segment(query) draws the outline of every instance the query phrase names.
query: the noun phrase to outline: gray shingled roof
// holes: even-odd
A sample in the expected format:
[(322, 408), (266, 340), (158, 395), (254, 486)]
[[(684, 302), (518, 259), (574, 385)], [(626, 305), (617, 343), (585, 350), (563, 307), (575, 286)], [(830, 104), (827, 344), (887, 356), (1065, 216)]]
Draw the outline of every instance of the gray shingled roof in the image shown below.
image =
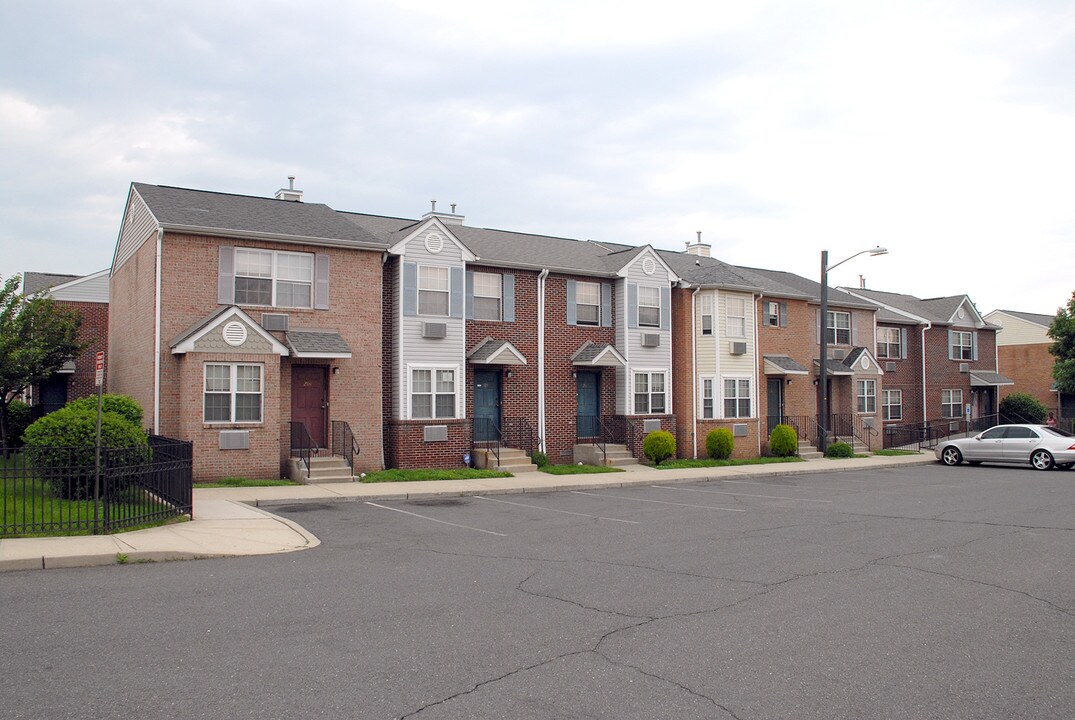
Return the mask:
[[(820, 302), (821, 283), (817, 282), (790, 272), (749, 267), (735, 266), (736, 271), (750, 278), (757, 278), (765, 295), (798, 299), (805, 298), (814, 302)], [(856, 308), (875, 310), (875, 305), (831, 286), (828, 293), (828, 304), (835, 307)]]
[(169, 341), (169, 347), (174, 348), (182, 342), (210, 324), (216, 319), (233, 308), (233, 306), (222, 305), (188, 327)]
[(315, 355), (343, 355), (350, 356), (351, 350), (338, 331), (304, 330), (292, 329), (285, 333), (285, 338), (293, 356), (300, 357)]
[[(595, 360), (606, 353), (610, 356), (615, 359), (615, 364), (620, 365), (624, 364), (622, 355), (612, 346), (608, 344), (600, 344), (590, 341), (586, 341), (572, 356), (571, 360), (574, 365), (593, 365)], [(603, 361), (601, 365), (609, 365), (608, 361)]]
[(1055, 315), (1048, 315), (1009, 310), (1000, 310), (997, 312), (1002, 312), (1029, 322), (1037, 324), (1047, 328), (1050, 327), (1055, 318)]
[(1013, 380), (999, 373), (987, 371), (971, 370), (970, 373), (972, 387), (1006, 385), (1015, 385)]
[(808, 369), (786, 355), (763, 355), (764, 361), (773, 365), (787, 373), (797, 374), (808, 373)]
[(934, 324), (948, 324), (959, 306), (968, 298), (964, 295), (959, 295), (936, 298), (922, 299), (906, 294), (856, 288), (855, 292), (876, 301), (923, 318)]
[(32, 295), (58, 285), (63, 284), (82, 277), (78, 275), (32, 272), (24, 272), (22, 282), (22, 293), (26, 295)]
[[(513, 359), (501, 364), (526, 364), (526, 357), (511, 343), (504, 340), (497, 340), (490, 338), (486, 338), (467, 356), (469, 361), (475, 364), (489, 364), (497, 355), (506, 350)], [(516, 358), (521, 358), (521, 362)]]
[(386, 245), (381, 241), (326, 205), (279, 200), (270, 198), (236, 195), (138, 183), (133, 183), (132, 187), (144, 200), (156, 219), (165, 227), (234, 233), (245, 233), (292, 237), (298, 239), (325, 240), (367, 246)]

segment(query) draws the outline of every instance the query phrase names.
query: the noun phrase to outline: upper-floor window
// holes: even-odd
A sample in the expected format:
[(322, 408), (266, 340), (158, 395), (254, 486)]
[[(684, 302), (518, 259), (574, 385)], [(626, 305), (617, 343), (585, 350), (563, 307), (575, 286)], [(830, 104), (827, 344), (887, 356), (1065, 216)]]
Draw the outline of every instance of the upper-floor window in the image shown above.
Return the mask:
[(765, 322), (767, 326), (779, 327), (785, 324), (786, 320), (783, 323), (781, 319), (782, 315), (781, 308), (782, 303), (775, 301), (766, 301), (764, 305), (765, 309)]
[(893, 328), (879, 327), (876, 332), (877, 348), (877, 358), (898, 359), (903, 357), (902, 338), (902, 334), (900, 328)]
[(445, 267), (418, 265), (418, 311), (419, 315), (441, 316), (445, 317), (449, 316), (450, 298), (450, 290), (449, 269)]
[(236, 248), (235, 253), (234, 302), (240, 305), (255, 305), (279, 307), (312, 308), (314, 271), (314, 254), (302, 253)]
[(751, 417), (750, 379), (746, 378), (724, 378), (724, 417), (729, 418), (746, 418)]
[(490, 320), (499, 321), (502, 317), (502, 279), (501, 275), (493, 273), (473, 272), (473, 317), (477, 320)]
[(712, 293), (706, 293), (701, 296), (701, 335), (713, 335), (714, 297)]
[(576, 323), (580, 325), (589, 325), (596, 326), (600, 324), (601, 302), (601, 283), (583, 282), (577, 282), (575, 286), (576, 318)]
[(972, 332), (954, 330), (950, 332), (950, 359), (961, 360), (974, 360), (974, 338)]
[(661, 311), (661, 293), (659, 287), (645, 286), (638, 286), (638, 324), (642, 327), (660, 327)]
[(862, 413), (872, 413), (876, 412), (876, 381), (871, 379), (857, 380), (857, 412)]
[(639, 372), (634, 374), (634, 410), (636, 414), (660, 414), (666, 412), (665, 391), (665, 374), (661, 372)]
[(963, 400), (962, 389), (945, 389), (941, 391), (942, 416), (946, 418), (958, 418), (962, 417), (963, 411)]
[(203, 416), (206, 423), (262, 423), (262, 366), (258, 364), (207, 363), (204, 368)]
[(729, 297), (726, 304), (727, 322), (727, 333), (729, 337), (746, 337), (746, 304), (744, 298), (733, 297)]
[(827, 315), (826, 330), (829, 343), (837, 345), (851, 345), (851, 317), (849, 312), (832, 311), (828, 311)]

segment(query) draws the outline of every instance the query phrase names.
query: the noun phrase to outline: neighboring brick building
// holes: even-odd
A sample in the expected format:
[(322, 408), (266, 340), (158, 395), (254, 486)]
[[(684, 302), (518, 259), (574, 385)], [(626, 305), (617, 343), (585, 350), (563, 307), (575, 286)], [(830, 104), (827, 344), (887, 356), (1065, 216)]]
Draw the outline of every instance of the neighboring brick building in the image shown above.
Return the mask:
[(1001, 389), (1001, 399), (1013, 392), (1024, 392), (1033, 396), (1059, 417), (1062, 409), (1052, 372), (1056, 359), (1048, 350), (1054, 341), (1046, 334), (1056, 316), (1009, 310), (995, 310), (985, 315), (986, 320), (997, 327), (997, 355), (998, 369), (1013, 380), (1014, 384)]

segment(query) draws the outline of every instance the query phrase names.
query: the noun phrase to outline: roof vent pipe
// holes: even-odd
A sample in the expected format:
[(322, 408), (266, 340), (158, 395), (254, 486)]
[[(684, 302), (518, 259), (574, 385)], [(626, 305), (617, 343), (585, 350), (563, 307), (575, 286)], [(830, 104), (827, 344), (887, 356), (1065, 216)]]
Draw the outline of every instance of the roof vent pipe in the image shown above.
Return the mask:
[(301, 202), (303, 197), (303, 192), (294, 188), (295, 175), (288, 175), (288, 188), (282, 188), (276, 191), (274, 197), (278, 200), (297, 202)]
[(711, 245), (702, 242), (701, 238), (702, 234), (702, 231), (696, 231), (697, 235), (697, 241), (693, 244), (687, 242), (687, 254), (699, 256), (710, 257), (711, 255)]

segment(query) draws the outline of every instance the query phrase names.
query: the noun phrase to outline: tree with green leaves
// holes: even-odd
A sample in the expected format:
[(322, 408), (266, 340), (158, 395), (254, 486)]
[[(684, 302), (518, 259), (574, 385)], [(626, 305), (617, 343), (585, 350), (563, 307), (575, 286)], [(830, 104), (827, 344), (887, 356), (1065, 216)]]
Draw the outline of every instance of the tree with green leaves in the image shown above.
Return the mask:
[(0, 284), (0, 446), (7, 447), (9, 434), (8, 405), (27, 387), (45, 380), (76, 356), (82, 347), (76, 338), (81, 319), (78, 312), (57, 306), (52, 299), (38, 294), (28, 296), (20, 291), (22, 276), (13, 276)]
[(1060, 307), (1047, 333), (1054, 341), (1048, 350), (1056, 359), (1053, 369), (1053, 376), (1060, 392), (1067, 393), (1075, 393), (1075, 292), (1073, 292), (1066, 307)]

